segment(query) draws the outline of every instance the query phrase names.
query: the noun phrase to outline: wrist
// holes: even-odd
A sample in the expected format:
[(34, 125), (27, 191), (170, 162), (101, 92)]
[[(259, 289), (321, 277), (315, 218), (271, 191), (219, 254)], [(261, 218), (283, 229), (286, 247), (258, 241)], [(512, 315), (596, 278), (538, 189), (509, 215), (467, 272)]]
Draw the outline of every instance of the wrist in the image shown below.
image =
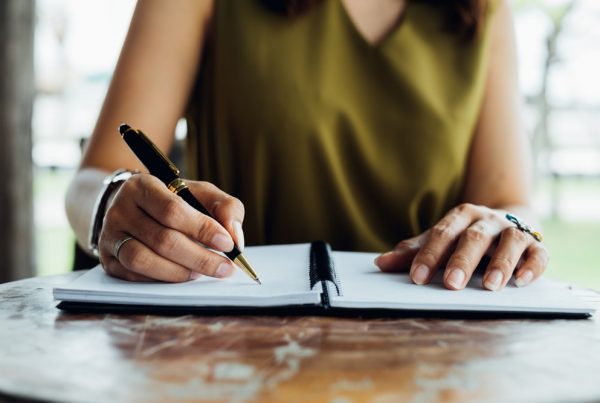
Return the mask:
[(99, 256), (98, 245), (99, 239), (104, 219), (105, 213), (111, 205), (118, 190), (122, 184), (134, 174), (134, 172), (124, 169), (120, 169), (115, 171), (111, 174), (105, 177), (103, 181), (103, 186), (97, 197), (92, 213), (89, 229), (87, 248), (94, 256)]

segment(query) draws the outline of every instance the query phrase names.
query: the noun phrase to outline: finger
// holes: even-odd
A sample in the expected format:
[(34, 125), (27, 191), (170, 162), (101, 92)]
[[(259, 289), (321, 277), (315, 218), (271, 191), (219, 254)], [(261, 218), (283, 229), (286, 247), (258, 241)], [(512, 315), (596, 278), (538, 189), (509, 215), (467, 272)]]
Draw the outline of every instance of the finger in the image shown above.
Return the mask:
[(515, 286), (522, 287), (527, 285), (541, 276), (547, 267), (549, 259), (548, 253), (545, 247), (539, 242), (535, 242), (526, 250), (526, 257), (523, 264), (521, 266), (516, 272), (515, 277)]
[[(113, 257), (105, 259), (109, 262), (115, 261), (127, 271), (142, 275), (151, 279), (168, 282), (180, 282), (187, 281), (190, 276), (190, 271), (157, 255), (136, 239), (131, 239), (123, 244), (119, 250), (118, 257), (113, 255), (114, 244), (118, 241), (112, 242), (111, 251), (103, 250), (103, 255)], [(119, 268), (115, 263), (110, 263), (110, 269), (119, 273)], [(102, 246), (105, 249), (110, 242), (105, 242)], [(117, 239), (127, 236), (126, 234), (120, 234)]]
[(236, 245), (242, 250), (245, 245), (244, 234), (242, 228), (245, 212), (243, 203), (238, 199), (226, 193), (211, 183), (207, 182), (203, 182), (189, 181), (188, 185), (191, 192), (197, 198), (218, 222), (221, 223), (233, 238)]
[(129, 281), (136, 282), (151, 282), (155, 280), (137, 273), (131, 271), (122, 266), (114, 257), (109, 257), (103, 260), (102, 266), (106, 273), (114, 277)]
[(449, 258), (444, 275), (444, 284), (448, 289), (459, 290), (465, 287), (482, 258), (502, 229), (500, 225), (484, 220), (478, 220), (470, 226), (461, 234), (456, 248)]
[[(183, 282), (190, 279), (191, 273), (188, 269), (180, 265), (170, 261), (160, 256), (136, 239), (133, 239), (123, 244), (119, 252), (118, 261), (126, 269), (153, 279), (168, 282)], [(233, 264), (228, 260), (220, 256), (213, 252), (209, 252), (214, 256), (213, 261), (207, 260), (207, 266), (203, 268), (203, 272), (214, 277), (225, 277), (229, 275), (233, 272)], [(224, 261), (229, 266), (224, 270), (216, 270), (221, 268), (217, 262)]]
[(405, 271), (409, 269), (411, 264), (419, 249), (422, 245), (427, 235), (427, 231), (415, 237), (404, 240), (396, 245), (393, 250), (387, 252), (377, 257), (374, 262), (382, 272), (394, 272)]
[[(133, 177), (124, 184), (118, 197), (132, 197), (137, 206), (162, 225), (184, 233), (193, 239), (219, 251), (230, 251), (234, 246), (232, 238), (225, 228), (212, 218), (194, 209), (180, 197), (170, 192), (161, 181), (151, 175), (141, 174)], [(119, 217), (120, 210), (115, 209), (116, 217), (110, 217), (112, 208), (107, 211), (107, 218), (112, 221), (118, 220), (129, 221), (129, 217)]]
[(416, 255), (411, 266), (410, 275), (414, 283), (419, 284), (424, 284), (428, 283), (448, 255), (451, 248), (457, 241), (460, 235), (472, 222), (480, 217), (481, 213), (478, 207), (468, 204), (464, 204), (452, 210), (434, 226), (430, 230), (426, 241)]
[[(224, 265), (222, 270), (226, 273), (229, 272), (229, 268), (228, 259), (208, 250), (185, 235), (183, 233), (161, 225), (143, 212), (138, 210), (137, 215), (131, 219), (139, 224), (128, 229), (128, 233), (136, 239), (141, 242), (157, 254), (192, 271), (211, 276), (215, 276), (215, 268), (219, 271), (219, 266)], [(223, 277), (226, 275), (216, 275), (216, 277)]]
[(512, 274), (525, 250), (534, 242), (533, 238), (516, 227), (511, 226), (502, 231), (499, 243), (490, 260), (483, 278), (483, 284), (484, 288), (493, 291), (499, 290), (505, 286), (512, 276)]

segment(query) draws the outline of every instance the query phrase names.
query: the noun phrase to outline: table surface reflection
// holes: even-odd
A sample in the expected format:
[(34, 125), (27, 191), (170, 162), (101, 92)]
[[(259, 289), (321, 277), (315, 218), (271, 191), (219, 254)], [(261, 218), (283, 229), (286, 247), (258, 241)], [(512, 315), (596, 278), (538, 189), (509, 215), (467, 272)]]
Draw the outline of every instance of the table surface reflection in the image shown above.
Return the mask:
[(407, 318), (375, 319), (308, 317), (222, 316), (167, 316), (64, 313), (57, 309), (51, 295), (52, 287), (73, 280), (78, 274), (34, 278), (0, 285), (0, 395), (30, 399), (46, 399), (62, 401), (257, 401), (398, 402), (467, 401), (545, 401), (600, 400), (600, 321), (597, 317), (585, 320), (463, 320)]

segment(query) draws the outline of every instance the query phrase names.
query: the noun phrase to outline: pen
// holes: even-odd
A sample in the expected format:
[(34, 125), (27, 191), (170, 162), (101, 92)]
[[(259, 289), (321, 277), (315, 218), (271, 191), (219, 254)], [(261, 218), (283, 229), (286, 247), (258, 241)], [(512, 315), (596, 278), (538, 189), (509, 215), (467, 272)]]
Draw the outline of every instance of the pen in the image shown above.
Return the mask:
[[(167, 186), (169, 190), (181, 197), (190, 205), (203, 214), (212, 217), (206, 209), (193, 195), (184, 181), (179, 176), (180, 171), (158, 148), (142, 131), (133, 129), (128, 124), (120, 124), (119, 131), (123, 139), (136, 156), (149, 171), (151, 174), (159, 179)], [(229, 252), (224, 253), (230, 259), (258, 284), (262, 284), (261, 283), (256, 273), (250, 264), (240, 251), (235, 244), (234, 248)]]

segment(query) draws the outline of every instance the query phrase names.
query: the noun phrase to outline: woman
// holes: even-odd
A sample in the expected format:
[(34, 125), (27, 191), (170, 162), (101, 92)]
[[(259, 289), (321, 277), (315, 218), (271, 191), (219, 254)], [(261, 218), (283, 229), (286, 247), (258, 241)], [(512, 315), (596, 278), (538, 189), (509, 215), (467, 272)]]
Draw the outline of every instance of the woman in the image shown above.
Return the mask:
[[(228, 277), (234, 269), (231, 262), (197, 243), (222, 251), (232, 250), (234, 243), (243, 248), (245, 236), (252, 244), (302, 242), (324, 238), (336, 249), (386, 251), (375, 262), (383, 272), (408, 270), (415, 284), (427, 284), (440, 269), (447, 289), (462, 290), (484, 256), (490, 257), (481, 285), (488, 290), (501, 290), (514, 275), (517, 286), (524, 286), (543, 274), (549, 257), (542, 243), (506, 218), (506, 211), (529, 217), (530, 165), (527, 140), (519, 127), (515, 52), (511, 16), (505, 1), (312, 0), (172, 1), (145, 0), (138, 3), (102, 112), (67, 197), (67, 212), (80, 244), (86, 246), (90, 228), (96, 224), (97, 249), (106, 272), (131, 281), (157, 280), (179, 282), (201, 275)], [(144, 173), (116, 180), (109, 173), (120, 168), (145, 171), (115, 133), (121, 121), (143, 129), (163, 151), (170, 149), (177, 120), (186, 113), (188, 120), (188, 160), (192, 178), (205, 181), (190, 181), (190, 189), (216, 218), (211, 219), (193, 210), (155, 178)], [(103, 190), (105, 177), (114, 184)]]

